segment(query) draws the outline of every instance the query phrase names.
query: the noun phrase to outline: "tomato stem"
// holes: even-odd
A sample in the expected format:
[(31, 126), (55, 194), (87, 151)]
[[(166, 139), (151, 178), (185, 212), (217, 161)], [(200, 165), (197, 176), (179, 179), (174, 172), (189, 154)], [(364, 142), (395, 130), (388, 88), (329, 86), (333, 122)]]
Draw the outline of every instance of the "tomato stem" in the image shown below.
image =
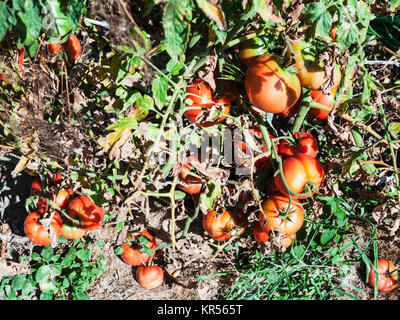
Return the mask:
[(296, 132), (300, 131), (301, 126), (302, 126), (306, 116), (311, 106), (311, 104), (307, 103), (304, 104), (302, 103), (296, 118), (295, 122), (293, 126), (292, 131), (293, 135)]

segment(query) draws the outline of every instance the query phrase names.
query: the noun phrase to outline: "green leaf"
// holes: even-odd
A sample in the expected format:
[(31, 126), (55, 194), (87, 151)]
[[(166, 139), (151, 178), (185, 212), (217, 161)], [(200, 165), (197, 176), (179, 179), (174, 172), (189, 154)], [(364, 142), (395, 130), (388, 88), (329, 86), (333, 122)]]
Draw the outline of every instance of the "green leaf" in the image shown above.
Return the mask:
[(50, 278), (60, 275), (62, 270), (60, 266), (54, 265), (42, 265), (37, 271), (35, 275), (35, 281), (38, 283), (42, 283), (46, 282)]
[(85, 261), (89, 260), (91, 255), (91, 251), (89, 250), (82, 249), (77, 251), (77, 257), (83, 261)]
[(167, 104), (167, 102), (168, 80), (164, 77), (159, 77), (155, 78), (152, 84), (152, 90), (154, 101), (157, 107), (161, 110), (163, 106)]
[(27, 282), (30, 282), (26, 279), (26, 275), (24, 274), (16, 276), (13, 278), (12, 285), (13, 289), (17, 291), (22, 289)]
[(165, 39), (165, 48), (170, 57), (176, 61), (180, 61), (180, 57), (185, 53), (187, 42), (189, 37), (190, 23), (192, 19), (192, 9), (190, 6), (190, 0), (185, 0), (181, 1), (177, 0), (171, 0), (166, 3), (163, 12), (162, 20)]
[(305, 18), (306, 22), (311, 24), (314, 32), (320, 34), (324, 36), (328, 35), (332, 25), (332, 18), (324, 2), (312, 2), (314, 3), (309, 3), (303, 11)]
[(211, 210), (214, 208), (216, 201), (221, 195), (222, 190), (220, 184), (211, 181), (207, 183), (208, 191), (207, 193), (202, 193), (200, 196), (200, 202), (203, 207), (207, 210)]
[(326, 244), (335, 236), (336, 232), (334, 229), (329, 229), (331, 230), (327, 230), (322, 233), (321, 238), (320, 240), (322, 245), (324, 245)]

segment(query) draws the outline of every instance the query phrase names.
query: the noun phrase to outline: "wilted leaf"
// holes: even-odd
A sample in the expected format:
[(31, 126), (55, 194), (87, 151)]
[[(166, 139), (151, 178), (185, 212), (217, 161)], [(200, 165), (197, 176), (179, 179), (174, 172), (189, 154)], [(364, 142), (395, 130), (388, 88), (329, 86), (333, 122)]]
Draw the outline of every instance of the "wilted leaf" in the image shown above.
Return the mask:
[(216, 23), (219, 30), (226, 31), (227, 29), (227, 24), (226, 22), (224, 13), (220, 5), (218, 4), (211, 3), (210, 1), (204, 0), (196, 0), (197, 3), (201, 10), (205, 13), (208, 18)]
[(253, 0), (253, 3), (255, 11), (260, 15), (265, 22), (269, 22), (270, 21), (274, 23), (284, 23), (283, 19), (279, 16), (274, 13), (275, 8), (272, 0)]

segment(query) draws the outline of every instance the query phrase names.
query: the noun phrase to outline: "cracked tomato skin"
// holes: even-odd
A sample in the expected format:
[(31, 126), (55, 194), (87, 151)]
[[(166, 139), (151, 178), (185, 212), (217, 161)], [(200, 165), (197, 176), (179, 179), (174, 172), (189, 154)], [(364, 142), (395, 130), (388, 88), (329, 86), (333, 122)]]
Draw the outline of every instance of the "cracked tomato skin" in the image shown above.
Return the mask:
[(129, 234), (127, 237), (127, 241), (122, 244), (121, 247), (122, 248), (121, 259), (126, 263), (132, 266), (138, 266), (146, 264), (150, 261), (151, 257), (147, 254), (140, 251), (143, 248), (139, 244), (133, 243), (132, 240), (135, 240), (142, 236), (146, 237), (149, 241), (145, 246), (150, 249), (155, 249), (158, 245), (155, 239), (148, 231), (144, 230), (144, 231), (137, 235)]
[(295, 104), (301, 95), (301, 87), (300, 82), (296, 75), (280, 67), (276, 57), (272, 54), (268, 54), (254, 59), (246, 71), (245, 80), (245, 86), (250, 102), (254, 107), (266, 112), (275, 113), (281, 113)]
[[(296, 193), (302, 193), (306, 184), (311, 184), (318, 188), (322, 185), (324, 178), (324, 171), (322, 166), (318, 160), (310, 156), (301, 154), (297, 154), (294, 156), (284, 159), (282, 166), (283, 166), (283, 174), (288, 185), (291, 190)], [(274, 181), (277, 188), (283, 195), (288, 195), (288, 192), (283, 182), (281, 175), (279, 173), (274, 177)], [(296, 196), (296, 198), (301, 199), (309, 197), (309, 196)], [(311, 190), (311, 194), (316, 193)]]
[[(396, 269), (393, 263), (389, 260), (382, 258), (378, 259), (378, 291), (384, 292), (388, 292), (393, 290), (397, 285), (398, 278), (398, 274)], [(370, 286), (375, 287), (375, 272), (374, 268), (371, 268), (368, 279)]]
[(163, 283), (164, 277), (164, 272), (161, 267), (157, 266), (142, 266), (144, 265), (137, 267), (136, 274), (136, 279), (140, 285), (144, 288), (149, 289), (153, 289), (158, 287)]
[[(43, 217), (37, 212), (32, 212), (25, 218), (24, 225), (24, 231), (26, 235), (34, 244), (41, 245), (50, 245), (51, 243), (49, 233), (42, 224), (39, 220)], [(55, 233), (57, 238), (61, 235), (62, 229), (63, 224), (60, 215), (56, 212), (54, 212), (53, 218), (50, 224), (53, 229)]]
[(244, 227), (239, 227), (243, 222), (238, 217), (234, 215), (228, 210), (223, 210), (222, 213), (218, 212), (215, 210), (210, 210), (205, 216), (204, 214), (202, 222), (204, 228), (211, 237), (215, 240), (220, 241), (224, 241), (230, 239), (232, 235), (232, 231), (238, 228), (237, 234), (239, 235), (244, 232)]
[[(278, 194), (274, 194), (265, 200), (262, 204), (263, 212), (260, 212), (259, 217), (260, 224), (265, 231), (268, 232), (273, 229), (278, 229), (280, 233), (285, 234), (294, 234), (300, 229), (303, 224), (304, 220), (304, 212), (299, 201), (295, 198), (292, 198), (291, 204), (288, 196)], [(287, 209), (290, 212), (285, 220), (284, 216)]]
[(80, 220), (82, 227), (86, 230), (93, 230), (98, 228), (104, 219), (104, 208), (100, 207), (93, 203), (93, 202), (89, 197), (85, 195), (86, 196), (79, 196), (75, 198), (69, 203), (68, 207), (67, 212), (70, 217), (74, 219)]
[(293, 156), (297, 154), (303, 154), (308, 155), (315, 158), (317, 154), (318, 150), (318, 144), (314, 136), (309, 133), (305, 132), (296, 132), (294, 136), (295, 140), (296, 140), (295, 144), (291, 144), (291, 143), (285, 140), (282, 141), (279, 146), (279, 154), (283, 157), (288, 157)]

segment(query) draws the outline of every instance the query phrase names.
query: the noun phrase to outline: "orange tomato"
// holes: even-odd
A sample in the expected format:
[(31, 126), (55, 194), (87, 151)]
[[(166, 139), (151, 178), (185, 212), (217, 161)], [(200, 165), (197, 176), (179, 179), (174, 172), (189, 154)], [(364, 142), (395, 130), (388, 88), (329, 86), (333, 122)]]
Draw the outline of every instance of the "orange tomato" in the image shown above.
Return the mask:
[(281, 234), (294, 234), (300, 229), (304, 221), (304, 212), (300, 203), (296, 198), (292, 198), (291, 204), (289, 197), (279, 194), (275, 194), (263, 201), (262, 206), (263, 212), (260, 212), (259, 217), (260, 225), (268, 232), (273, 229), (278, 229)]
[(75, 61), (81, 53), (82, 52), (82, 48), (80, 42), (76, 36), (77, 35), (70, 35), (67, 40), (67, 41), (61, 44), (63, 50), (67, 53), (68, 59), (70, 63), (74, 63)]
[(313, 100), (327, 107), (327, 110), (324, 110), (316, 108), (310, 108), (308, 114), (315, 117), (319, 119), (326, 119), (334, 107), (334, 94), (323, 94), (322, 91), (314, 91), (310, 90), (310, 94)]
[[(32, 242), (38, 245), (50, 245), (51, 243), (49, 233), (45, 228), (39, 220), (43, 217), (37, 212), (32, 212), (25, 218), (24, 225), (24, 231), (26, 235), (30, 240)], [(60, 215), (55, 211), (52, 219), (50, 225), (53, 229), (57, 238), (59, 237), (62, 231), (62, 221)]]
[(62, 49), (59, 43), (57, 42), (55, 43), (49, 43), (48, 45), (48, 49), (51, 55), (55, 55), (62, 51)]
[(202, 223), (204, 228), (211, 237), (215, 240), (219, 241), (223, 241), (227, 240), (231, 238), (233, 231), (240, 235), (244, 232), (243, 222), (239, 220), (237, 216), (232, 214), (230, 211), (223, 209), (223, 212), (221, 213), (214, 210), (209, 211), (205, 216), (204, 214)]
[[(322, 85), (328, 80), (324, 70), (324, 65), (318, 61), (316, 56), (313, 53), (313, 48), (311, 44), (303, 40), (290, 40), (289, 43), (294, 54), (295, 62), (294, 67), (300, 71), (296, 74), (302, 86), (311, 90), (321, 90)], [(335, 63), (334, 78), (333, 80), (334, 84), (334, 89), (338, 87), (341, 81), (341, 76), (340, 67)], [(290, 55), (290, 50), (287, 50), (287, 54)]]
[(189, 163), (187, 163), (182, 166), (182, 169), (179, 173), (179, 179), (184, 183), (178, 183), (177, 186), (182, 190), (190, 194), (196, 194), (200, 192), (202, 187), (202, 181), (199, 177), (195, 176), (191, 173), (191, 169), (192, 165)]
[(139, 266), (136, 271), (136, 278), (139, 284), (144, 288), (149, 289), (153, 289), (159, 287), (163, 282), (164, 276), (164, 272), (161, 267), (157, 266)]
[[(144, 247), (149, 249), (154, 250), (158, 245), (155, 239), (148, 231), (144, 230), (144, 231), (137, 235), (132, 234), (128, 234), (126, 243), (125, 241), (121, 246), (122, 250), (121, 257), (124, 262), (130, 265), (135, 266), (139, 266), (143, 264), (147, 264), (150, 260), (151, 256), (144, 252), (142, 252)], [(145, 238), (147, 242), (146, 244), (142, 245), (139, 243), (144, 243), (138, 240), (143, 240), (141, 237)]]
[[(398, 274), (396, 269), (392, 261), (386, 259), (380, 258), (378, 261), (378, 270), (377, 268), (378, 276), (378, 290), (382, 292), (388, 292), (393, 290), (397, 285), (398, 278)], [(375, 286), (375, 269), (371, 268), (368, 279), (369, 284), (374, 288)]]
[(301, 93), (301, 87), (300, 82), (296, 75), (289, 72), (281, 68), (276, 57), (272, 54), (268, 54), (254, 59), (246, 71), (245, 80), (245, 87), (251, 104), (255, 107), (266, 112), (275, 113), (280, 113), (294, 105), (299, 98)]
[[(283, 174), (289, 188), (296, 193), (302, 193), (306, 184), (313, 185), (316, 189), (321, 186), (324, 179), (324, 171), (322, 166), (318, 160), (308, 155), (296, 154), (295, 156), (286, 158), (283, 162)], [(283, 182), (281, 175), (278, 173), (274, 178), (275, 185), (282, 194), (287, 195), (288, 192)], [(295, 196), (298, 198), (305, 198), (308, 196)], [(313, 190), (311, 194), (315, 193)]]
[(297, 154), (303, 154), (308, 155), (315, 158), (317, 154), (318, 150), (318, 144), (316, 140), (310, 133), (304, 132), (296, 132), (294, 135), (295, 140), (294, 145), (284, 139), (279, 146), (279, 154), (283, 157), (288, 157), (293, 156)]
[(69, 222), (64, 222), (66, 223), (63, 223), (61, 235), (65, 238), (68, 239), (79, 239), (83, 237), (85, 235), (86, 231), (85, 229), (81, 227)]

